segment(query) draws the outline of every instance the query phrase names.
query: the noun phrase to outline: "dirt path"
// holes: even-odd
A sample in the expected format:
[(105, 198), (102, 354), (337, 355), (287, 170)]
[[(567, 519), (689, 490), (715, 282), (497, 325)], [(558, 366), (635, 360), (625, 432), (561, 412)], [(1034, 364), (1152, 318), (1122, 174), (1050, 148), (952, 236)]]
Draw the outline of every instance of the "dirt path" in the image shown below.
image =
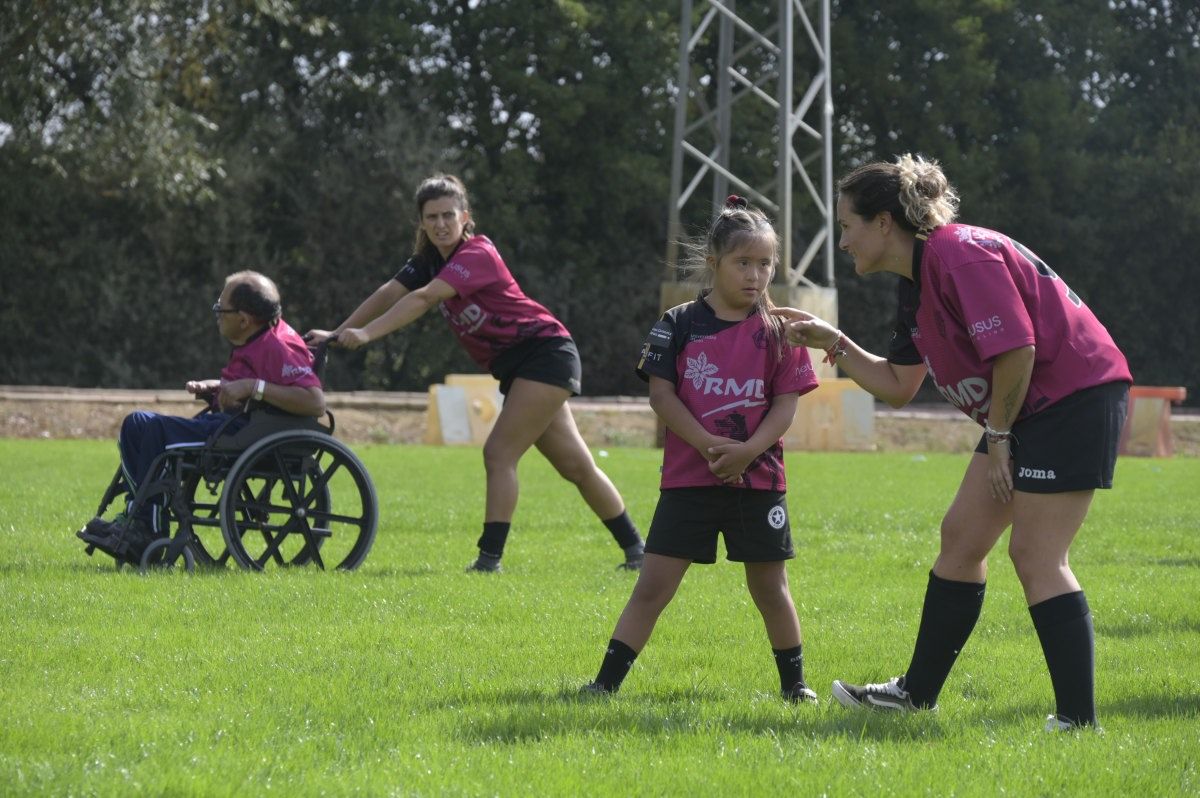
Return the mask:
[[(23, 388), (0, 388), (0, 437), (27, 438), (68, 438), (115, 439), (123, 416), (136, 408), (177, 415), (193, 415), (200, 406), (181, 391), (92, 391), (77, 389), (39, 389)], [(330, 404), (337, 420), (337, 436), (351, 443), (423, 443), (425, 438), (425, 398), (424, 394), (378, 393), (329, 394)], [(979, 437), (978, 428), (957, 413), (938, 407), (916, 412), (878, 411), (875, 416), (876, 448), (880, 451), (970, 451)], [(571, 406), (585, 440), (593, 446), (653, 446), (656, 421), (645, 400), (624, 398), (605, 400), (573, 400)], [(1177, 455), (1200, 456), (1200, 416), (1179, 416), (1173, 419), (1172, 430)]]

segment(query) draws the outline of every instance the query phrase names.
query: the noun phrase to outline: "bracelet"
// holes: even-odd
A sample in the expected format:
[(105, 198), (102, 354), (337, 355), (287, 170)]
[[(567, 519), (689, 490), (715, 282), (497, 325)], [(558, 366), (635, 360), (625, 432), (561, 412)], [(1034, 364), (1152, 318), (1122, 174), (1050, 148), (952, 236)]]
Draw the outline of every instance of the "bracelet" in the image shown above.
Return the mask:
[(265, 380), (260, 378), (256, 382), (253, 397), (255, 401), (263, 401), (266, 384)]
[(985, 420), (985, 436), (988, 443), (1008, 443), (1012, 436), (1012, 429), (1003, 431), (994, 429), (990, 424), (990, 421)]
[(822, 361), (830, 365), (835, 365), (836, 361), (839, 357), (844, 357), (848, 352), (848, 341), (842, 332), (838, 330), (838, 338), (834, 345), (825, 350), (826, 354)]

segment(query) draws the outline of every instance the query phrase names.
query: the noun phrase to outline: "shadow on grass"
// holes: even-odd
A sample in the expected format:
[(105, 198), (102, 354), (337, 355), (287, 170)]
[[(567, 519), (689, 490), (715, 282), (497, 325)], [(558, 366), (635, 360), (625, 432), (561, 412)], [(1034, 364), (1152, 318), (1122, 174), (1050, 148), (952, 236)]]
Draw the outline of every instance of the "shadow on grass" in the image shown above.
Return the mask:
[(1177, 617), (1171, 618), (1146, 616), (1144, 621), (1122, 620), (1114, 623), (1100, 622), (1095, 623), (1097, 636), (1124, 639), (1149, 636), (1158, 637), (1165, 635), (1184, 633), (1200, 633), (1200, 618), (1190, 617)]
[(844, 738), (859, 740), (937, 740), (945, 735), (936, 715), (901, 716), (843, 709), (839, 706), (785, 705), (773, 694), (730, 709), (720, 697), (702, 689), (667, 690), (648, 694), (632, 692), (615, 696), (580, 695), (573, 689), (555, 691), (518, 690), (487, 694), (488, 704), (479, 707), (483, 694), (456, 703), (461, 706), (474, 702), (481, 710), (469, 725), (459, 727), (457, 733), (464, 741), (521, 744), (555, 737), (599, 734), (671, 737), (686, 734), (739, 733), (769, 737)]
[(1188, 567), (1195, 568), (1200, 567), (1200, 557), (1187, 557), (1183, 558), (1162, 558), (1151, 561), (1154, 565), (1158, 565), (1170, 567)]
[[(1200, 695), (1192, 695), (1165, 692), (1152, 694), (1128, 695), (1116, 701), (1101, 700), (1096, 707), (1101, 727), (1116, 718), (1149, 719), (1162, 719), (1200, 716)], [(989, 710), (985, 705), (972, 712), (980, 723), (1028, 723), (1037, 725), (1054, 710), (1052, 705), (1031, 703), (1019, 706), (1009, 706), (1002, 709)]]

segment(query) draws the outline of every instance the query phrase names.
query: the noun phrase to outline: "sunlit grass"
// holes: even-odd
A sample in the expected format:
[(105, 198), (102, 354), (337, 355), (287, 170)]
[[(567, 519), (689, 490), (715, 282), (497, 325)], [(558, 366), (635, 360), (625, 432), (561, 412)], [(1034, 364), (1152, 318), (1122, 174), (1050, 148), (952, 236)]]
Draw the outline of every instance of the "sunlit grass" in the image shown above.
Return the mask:
[[(1050, 685), (1021, 592), (1000, 543), (994, 556), (984, 614), (943, 694), (938, 714), (899, 718), (848, 712), (828, 699), (831, 679), (886, 679), (906, 666), (941, 515), (956, 487), (966, 455), (790, 454), (789, 497), (799, 557), (788, 568), (804, 631), (807, 675), (824, 699), (819, 708), (783, 705), (766, 637), (735, 564), (693, 568), (619, 695), (611, 700), (579, 701), (574, 690), (591, 676), (635, 578), (614, 568), (621, 554), (570, 487), (534, 454), (522, 464), (522, 498), (501, 576), (465, 575), (481, 520), (483, 474), (478, 449), (357, 447), (376, 482), (383, 521), (373, 550), (361, 570), (348, 574), (302, 569), (262, 572), (119, 574), (100, 556), (88, 559), (71, 533), (90, 517), (116, 463), (113, 443), (0, 440), (5, 475), (0, 484), (0, 707), (0, 792), (7, 794), (238, 794), (270, 792), (392, 794), (959, 794), (1184, 794), (1200, 792), (1195, 736), (1200, 713), (1200, 460), (1122, 460), (1115, 490), (1099, 494), (1071, 558), (1096, 616), (1101, 733), (1045, 735), (1041, 720), (1053, 709)], [(616, 449), (600, 459), (643, 528), (657, 498), (658, 450)]]

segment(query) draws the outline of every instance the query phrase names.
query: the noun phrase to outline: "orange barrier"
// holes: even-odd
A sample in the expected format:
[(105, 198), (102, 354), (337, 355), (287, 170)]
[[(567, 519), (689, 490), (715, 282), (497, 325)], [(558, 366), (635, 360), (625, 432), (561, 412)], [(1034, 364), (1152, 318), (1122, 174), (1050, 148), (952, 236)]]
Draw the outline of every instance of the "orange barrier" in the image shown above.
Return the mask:
[(1173, 443), (1170, 426), (1170, 407), (1172, 402), (1179, 403), (1186, 399), (1187, 393), (1185, 387), (1145, 386), (1132, 386), (1130, 391), (1128, 412), (1120, 440), (1119, 451), (1122, 455), (1161, 457), (1173, 456)]

